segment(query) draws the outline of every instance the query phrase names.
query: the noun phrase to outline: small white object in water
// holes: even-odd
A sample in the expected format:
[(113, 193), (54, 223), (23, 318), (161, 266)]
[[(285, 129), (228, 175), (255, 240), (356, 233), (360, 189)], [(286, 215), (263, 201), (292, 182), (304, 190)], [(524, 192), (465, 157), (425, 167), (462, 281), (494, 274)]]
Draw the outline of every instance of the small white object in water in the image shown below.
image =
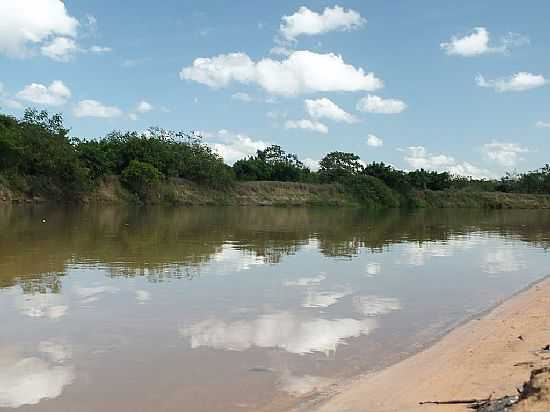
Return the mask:
[(42, 223), (46, 223), (46, 219), (42, 219)]

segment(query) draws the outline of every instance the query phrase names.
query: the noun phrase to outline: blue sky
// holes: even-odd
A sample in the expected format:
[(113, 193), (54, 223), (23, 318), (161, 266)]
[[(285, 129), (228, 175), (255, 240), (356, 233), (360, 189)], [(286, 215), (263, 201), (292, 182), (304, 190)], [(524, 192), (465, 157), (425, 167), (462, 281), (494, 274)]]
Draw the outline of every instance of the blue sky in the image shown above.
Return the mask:
[(201, 131), (207, 141), (230, 162), (270, 143), (281, 145), (312, 165), (330, 150), (354, 151), (365, 161), (383, 161), (405, 169), (423, 167), (476, 176), (496, 176), (508, 170), (528, 170), (545, 165), (550, 147), (549, 62), (548, 51), (550, 3), (543, 0), (531, 0), (528, 6), (515, 1), (462, 1), (453, 5), (436, 0), (412, 1), (231, 1), (187, 1), (165, 0), (159, 3), (137, 0), (131, 3), (110, 1), (4, 0), (0, 3), (0, 106), (4, 112), (20, 115), (23, 107), (32, 106), (63, 113), (75, 137), (99, 138), (114, 129), (144, 129), (150, 126)]

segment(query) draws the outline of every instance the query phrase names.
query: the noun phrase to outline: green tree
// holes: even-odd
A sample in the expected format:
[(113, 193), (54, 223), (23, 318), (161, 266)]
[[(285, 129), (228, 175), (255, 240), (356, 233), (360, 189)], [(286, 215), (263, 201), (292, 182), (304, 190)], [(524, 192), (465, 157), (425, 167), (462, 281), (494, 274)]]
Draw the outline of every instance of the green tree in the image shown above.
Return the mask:
[(320, 162), (320, 167), (319, 174), (322, 182), (336, 182), (341, 180), (346, 177), (358, 175), (363, 172), (363, 166), (360, 161), (360, 157), (352, 153), (349, 153), (336, 151), (327, 154)]

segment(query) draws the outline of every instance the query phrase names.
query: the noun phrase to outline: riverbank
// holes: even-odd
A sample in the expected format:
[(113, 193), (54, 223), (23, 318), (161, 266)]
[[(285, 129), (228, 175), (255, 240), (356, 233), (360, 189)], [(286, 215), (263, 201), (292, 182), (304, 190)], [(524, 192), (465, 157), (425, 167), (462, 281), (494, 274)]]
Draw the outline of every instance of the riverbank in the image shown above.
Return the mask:
[[(540, 350), (550, 343), (550, 279), (546, 279), (510, 299), (483, 316), (475, 319), (451, 332), (431, 347), (401, 362), (381, 371), (368, 375), (335, 389), (295, 411), (322, 412), (457, 412), (469, 410), (466, 405), (419, 405), (423, 401), (497, 398), (507, 395), (517, 395), (516, 388), (520, 388), (528, 381), (533, 370), (550, 365), (550, 352)], [(516, 405), (512, 411), (546, 411), (550, 409), (547, 396), (550, 389), (550, 378), (546, 372), (534, 378), (540, 390), (539, 394), (546, 396), (538, 400), (536, 395)]]
[[(202, 205), (274, 206), (308, 206), (357, 207), (365, 205), (339, 184), (321, 184), (265, 181), (251, 182), (237, 182), (221, 191), (181, 179), (172, 179), (163, 184), (147, 198), (146, 203), (187, 206)], [(550, 209), (550, 195), (540, 195), (496, 192), (444, 191), (427, 191), (417, 191), (407, 199), (401, 199), (402, 207), (429, 208), (516, 209)], [(118, 177), (110, 176), (102, 180), (93, 191), (79, 198), (79, 202), (90, 204), (125, 204), (141, 202), (122, 185)], [(0, 202), (31, 203), (62, 202), (55, 194), (50, 196), (43, 194), (39, 195), (7, 188), (0, 183)], [(382, 208), (387, 207), (373, 195), (368, 206)], [(52, 194), (60, 191), (52, 188)], [(394, 193), (395, 199), (399, 198), (398, 194)]]

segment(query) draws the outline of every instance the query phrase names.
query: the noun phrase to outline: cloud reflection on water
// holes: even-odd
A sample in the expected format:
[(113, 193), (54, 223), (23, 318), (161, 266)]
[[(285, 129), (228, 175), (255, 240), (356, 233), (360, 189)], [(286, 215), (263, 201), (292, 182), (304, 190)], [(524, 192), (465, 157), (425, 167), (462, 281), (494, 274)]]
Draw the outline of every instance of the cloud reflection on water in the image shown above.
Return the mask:
[(17, 408), (24, 405), (34, 405), (45, 399), (52, 399), (60, 396), (65, 386), (71, 384), (75, 377), (74, 366), (64, 364), (71, 356), (69, 348), (61, 344), (49, 342), (41, 342), (38, 349), (46, 359), (37, 356), (31, 357), (19, 357), (15, 351), (7, 349), (0, 349), (0, 407), (11, 408)]
[(372, 319), (359, 320), (353, 319), (338, 319), (330, 320), (318, 318), (301, 318), (289, 312), (281, 312), (263, 315), (255, 319), (229, 322), (213, 319), (199, 322), (189, 327), (181, 328), (179, 332), (182, 337), (189, 339), (192, 348), (205, 347), (237, 351), (243, 351), (252, 347), (271, 348), (278, 348), (294, 354), (303, 354), (321, 352), (328, 356), (336, 350), (338, 346), (344, 344), (344, 340), (350, 338), (368, 334), (376, 327), (376, 322)]

